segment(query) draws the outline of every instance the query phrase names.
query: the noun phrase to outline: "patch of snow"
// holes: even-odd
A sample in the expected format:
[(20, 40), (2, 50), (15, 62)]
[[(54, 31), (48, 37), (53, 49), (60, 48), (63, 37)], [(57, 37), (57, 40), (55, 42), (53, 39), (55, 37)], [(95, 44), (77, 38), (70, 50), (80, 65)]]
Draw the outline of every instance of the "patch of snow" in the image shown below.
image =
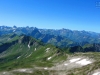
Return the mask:
[(22, 72), (29, 73), (33, 73), (32, 69), (16, 69), (18, 70), (14, 70), (12, 71)]
[(100, 72), (97, 72), (92, 75), (100, 75)]
[(88, 59), (83, 59), (81, 60), (76, 62), (77, 64), (86, 65), (91, 64), (93, 62), (86, 60)]
[(69, 64), (64, 64), (66, 66)]
[(28, 47), (30, 50), (30, 43), (29, 41)]
[(14, 33), (16, 30), (13, 30)]
[(53, 57), (50, 57), (46, 60), (49, 60)]
[(39, 32), (41, 33), (40, 29)]
[(47, 47), (46, 52), (49, 52), (50, 48), (48, 48)]
[(26, 57), (27, 58), (31, 56), (32, 54), (32, 53)]
[(6, 74), (6, 72), (3, 72), (3, 74)]
[(23, 72), (27, 71), (25, 70), (27, 69), (21, 69), (17, 71)]
[(30, 45), (28, 43), (28, 48), (30, 48)]
[(10, 72), (6, 71), (7, 72), (0, 72), (0, 75), (14, 75)]
[(75, 59), (71, 59), (70, 62), (72, 63), (77, 61), (81, 59), (82, 58), (73, 58)]
[(46, 70), (49, 68), (44, 68)]
[[(58, 63), (55, 64), (55, 66), (51, 67), (50, 70), (71, 70), (72, 69), (81, 67), (85, 65), (93, 63), (95, 61), (92, 59), (88, 59), (90, 58), (83, 56), (85, 57), (81, 56), (80, 57), (78, 56), (74, 57), (76, 56), (72, 57), (69, 57), (66, 61), (62, 61)], [(97, 72), (99, 72), (98, 70)], [(53, 56), (52, 55), (52, 57), (53, 57)], [(50, 57), (49, 58), (50, 60)], [(48, 67), (48, 69), (49, 69), (49, 68)], [(92, 74), (91, 73), (91, 75), (92, 75)]]
[(49, 48), (45, 49), (47, 50), (51, 49)]
[(33, 51), (36, 51), (36, 47), (35, 50)]
[(13, 27), (13, 30), (17, 29)]
[(31, 53), (29, 56), (31, 56), (33, 54)]
[(18, 56), (20, 57), (17, 57), (18, 60), (21, 56)]

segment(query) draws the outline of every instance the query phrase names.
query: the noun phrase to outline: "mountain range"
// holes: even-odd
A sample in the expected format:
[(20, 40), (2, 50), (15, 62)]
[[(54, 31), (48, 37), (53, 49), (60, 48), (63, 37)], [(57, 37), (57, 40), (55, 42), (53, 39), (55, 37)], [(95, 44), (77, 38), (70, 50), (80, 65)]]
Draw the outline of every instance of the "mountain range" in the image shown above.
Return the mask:
[(0, 26), (0, 35), (9, 34), (14, 33), (18, 35), (24, 34), (29, 36), (33, 36), (32, 37), (40, 40), (44, 42), (44, 43), (48, 43), (52, 44), (61, 48), (65, 47), (69, 47), (78, 46), (78, 45), (82, 46), (86, 44), (89, 44), (100, 43), (100, 33), (93, 32), (87, 31), (79, 31), (75, 30), (63, 29), (65, 28), (56, 30), (54, 29), (39, 29), (35, 27), (27, 27), (29, 26), (25, 27), (18, 27), (14, 26), (12, 27), (4, 26)]

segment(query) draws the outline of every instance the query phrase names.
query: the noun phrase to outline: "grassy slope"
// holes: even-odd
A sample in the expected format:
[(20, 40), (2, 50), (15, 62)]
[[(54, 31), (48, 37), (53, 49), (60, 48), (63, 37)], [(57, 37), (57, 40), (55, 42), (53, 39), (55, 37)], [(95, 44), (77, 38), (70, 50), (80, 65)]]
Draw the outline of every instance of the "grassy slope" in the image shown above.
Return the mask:
[[(60, 75), (60, 73), (64, 73), (68, 75), (87, 75), (87, 74), (92, 72), (92, 71), (97, 69), (100, 68), (100, 53), (92, 52), (94, 53), (89, 52), (91, 53), (79, 53), (71, 54), (67, 54), (67, 50), (66, 52), (64, 52), (54, 46), (49, 44), (45, 45), (38, 40), (28, 37), (25, 37), (23, 40), (22, 37), (16, 36), (11, 40), (7, 42), (11, 43), (13, 41), (18, 40), (22, 42), (19, 42), (9, 47), (7, 50), (0, 54), (0, 71), (10, 71), (14, 69), (23, 68), (32, 68), (34, 69), (34, 73), (31, 74), (27, 73), (14, 72), (15, 75)], [(70, 56), (86, 56), (88, 57), (96, 60), (93, 64), (85, 66), (84, 66), (81, 68), (71, 69), (73, 70), (67, 71), (58, 71), (52, 70), (54, 71), (50, 70), (51, 71), (40, 69), (42, 70), (35, 69), (33, 68), (37, 66), (38, 67), (50, 67), (57, 63), (59, 63), (59, 62), (67, 60), (67, 56), (68, 57)], [(31, 45), (29, 49), (28, 47), (29, 41), (33, 44)], [(47, 57), (52, 57), (51, 60), (46, 60), (49, 58)], [(45, 51), (47, 50), (45, 49), (50, 48), (48, 52)], [(20, 57), (18, 60), (17, 58), (20, 56)], [(36, 52), (35, 50), (36, 47)]]
[[(53, 66), (52, 61), (55, 62), (54, 60), (57, 58), (59, 58), (55, 56), (59, 55), (58, 49), (59, 51), (59, 49), (54, 46), (49, 44), (45, 45), (39, 41), (35, 39), (28, 37), (24, 37), (24, 39), (20, 39), (23, 37), (18, 37), (17, 35), (17, 40), (15, 36), (15, 40), (23, 41), (20, 43), (19, 42), (11, 46), (5, 51), (0, 54), (1, 56), (0, 60), (0, 64), (3, 64), (0, 66), (0, 70), (11, 70), (15, 68), (25, 68), (34, 67), (34, 65), (37, 66), (43, 66), (41, 67), (45, 66), (49, 66), (47, 67)], [(56, 58), (55, 59), (51, 58), (53, 59), (49, 61), (46, 59), (49, 57), (52, 56)], [(28, 47), (29, 41), (33, 44), (29, 46), (31, 47), (29, 49)], [(46, 52), (47, 47), (48, 48), (50, 48), (48, 52)], [(56, 61), (61, 60), (60, 58)], [(16, 58), (21, 57), (18, 59)], [(11, 42), (10, 40), (9, 44)], [(62, 55), (61, 58), (63, 57)], [(36, 52), (35, 50), (36, 48)]]

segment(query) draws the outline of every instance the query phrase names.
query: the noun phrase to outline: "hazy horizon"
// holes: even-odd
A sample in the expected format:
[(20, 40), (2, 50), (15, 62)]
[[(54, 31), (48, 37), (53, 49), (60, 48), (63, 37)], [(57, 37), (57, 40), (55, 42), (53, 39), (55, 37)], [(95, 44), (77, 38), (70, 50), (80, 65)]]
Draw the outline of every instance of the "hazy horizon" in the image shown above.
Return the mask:
[[(82, 31), (91, 32), (100, 33), (100, 32), (91, 31), (87, 30), (74, 30), (66, 28), (62, 28), (56, 29), (52, 28), (51, 29), (56, 30), (67, 29), (73, 31)], [(13, 27), (14, 26), (19, 27), (28, 27), (26, 26), (18, 26), (14, 25), (12, 26), (8, 26), (9, 27)], [(50, 29), (50, 28), (41, 28), (35, 27), (39, 29)], [(0, 25), (1, 26), (6, 26), (8, 25)], [(30, 27), (34, 27), (36, 26), (27, 26)]]

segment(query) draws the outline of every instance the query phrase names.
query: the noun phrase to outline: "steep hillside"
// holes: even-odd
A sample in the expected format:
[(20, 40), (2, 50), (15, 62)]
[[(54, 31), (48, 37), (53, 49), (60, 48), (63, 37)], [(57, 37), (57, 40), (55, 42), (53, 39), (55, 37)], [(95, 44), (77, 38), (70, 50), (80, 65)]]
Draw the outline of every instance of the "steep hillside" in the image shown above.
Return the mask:
[[(20, 36), (17, 36), (15, 37), (11, 40), (1, 45), (0, 46), (0, 64), (2, 64), (2, 66), (0, 66), (0, 70), (6, 70), (22, 67), (33, 67), (34, 64), (38, 66), (52, 66), (51, 61), (46, 61), (52, 58), (48, 58), (51, 56), (55, 57), (56, 56), (59, 54), (60, 51), (62, 54), (61, 50), (52, 45), (46, 44), (48, 45), (46, 45), (38, 40), (35, 39), (31, 37), (23, 35)], [(17, 39), (14, 38), (18, 37), (17, 38)], [(5, 63), (6, 62), (8, 63)]]
[[(23, 35), (17, 36), (19, 35), (13, 34), (8, 34), (10, 35), (1, 36), (1, 38), (3, 38), (1, 42), (3, 43), (0, 46), (0, 75), (63, 75), (93, 75), (93, 74), (98, 72), (100, 68), (100, 59), (99, 61), (100, 54), (94, 51), (91, 51), (90, 53), (91, 47), (96, 50), (100, 49), (99, 46), (99, 44), (83, 45), (85, 46), (69, 47), (64, 49), (60, 49), (54, 46), (49, 44), (45, 44), (39, 40), (37, 40), (29, 36)], [(87, 48), (90, 50), (87, 50), (84, 52), (85, 48)], [(10, 40), (6, 39), (9, 38), (10, 38)], [(83, 51), (84, 53), (80, 53)]]

